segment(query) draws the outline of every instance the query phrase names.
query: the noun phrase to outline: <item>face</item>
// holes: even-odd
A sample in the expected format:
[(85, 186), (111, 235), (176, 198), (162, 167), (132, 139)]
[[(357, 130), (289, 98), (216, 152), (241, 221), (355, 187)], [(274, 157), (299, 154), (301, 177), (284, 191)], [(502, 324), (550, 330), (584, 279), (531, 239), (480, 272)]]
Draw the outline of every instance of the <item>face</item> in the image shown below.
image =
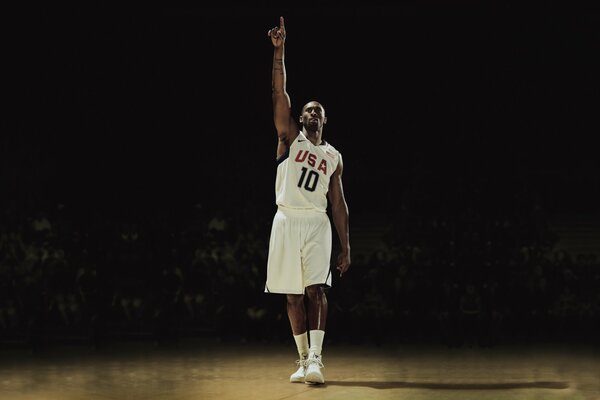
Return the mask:
[(304, 106), (300, 118), (300, 122), (305, 129), (311, 131), (316, 131), (321, 129), (328, 119), (325, 116), (325, 111), (322, 105), (315, 101), (311, 101)]

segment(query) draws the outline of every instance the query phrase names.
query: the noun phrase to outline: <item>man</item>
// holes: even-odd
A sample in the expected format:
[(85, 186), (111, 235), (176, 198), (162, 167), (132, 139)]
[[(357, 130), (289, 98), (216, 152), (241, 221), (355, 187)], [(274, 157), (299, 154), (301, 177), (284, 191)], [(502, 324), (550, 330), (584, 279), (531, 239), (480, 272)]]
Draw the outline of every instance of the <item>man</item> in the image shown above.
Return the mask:
[[(272, 91), (274, 122), (278, 136), (277, 155), (276, 202), (278, 209), (274, 217), (269, 246), (265, 292), (286, 294), (288, 315), (300, 358), (297, 362), (299, 369), (289, 377), (291, 382), (324, 383), (321, 355), (328, 309), (324, 288), (331, 287), (330, 261), (332, 248), (331, 225), (327, 215), (328, 197), (331, 207), (333, 220), (340, 240), (341, 251), (337, 259), (337, 269), (341, 277), (350, 267), (349, 216), (342, 185), (343, 164), (341, 155), (333, 146), (322, 139), (323, 127), (327, 121), (323, 106), (315, 101), (310, 101), (303, 107), (299, 120), (301, 131), (292, 115), (290, 98), (286, 90), (286, 76), (284, 60), (284, 46), (286, 35), (283, 17), (280, 17), (280, 25), (268, 31), (274, 48), (272, 75)], [(308, 300), (305, 309), (304, 295)], [(309, 330), (307, 334), (307, 318)]]

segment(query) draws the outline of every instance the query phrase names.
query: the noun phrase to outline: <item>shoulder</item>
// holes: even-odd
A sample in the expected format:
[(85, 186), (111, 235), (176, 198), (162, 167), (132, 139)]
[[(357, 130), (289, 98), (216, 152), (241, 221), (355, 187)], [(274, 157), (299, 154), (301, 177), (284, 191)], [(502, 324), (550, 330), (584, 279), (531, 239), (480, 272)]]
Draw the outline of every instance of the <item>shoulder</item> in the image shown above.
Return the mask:
[(325, 142), (324, 149), (325, 153), (332, 158), (337, 162), (341, 162), (341, 152), (328, 142)]

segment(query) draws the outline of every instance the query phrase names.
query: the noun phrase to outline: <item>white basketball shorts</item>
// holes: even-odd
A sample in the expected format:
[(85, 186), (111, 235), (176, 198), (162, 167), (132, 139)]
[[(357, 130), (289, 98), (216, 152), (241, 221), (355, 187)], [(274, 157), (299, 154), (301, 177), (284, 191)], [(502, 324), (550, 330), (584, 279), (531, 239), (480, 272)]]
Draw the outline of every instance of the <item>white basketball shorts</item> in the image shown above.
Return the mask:
[(330, 265), (332, 246), (332, 234), (330, 221), (328, 215), (322, 212), (309, 210), (298, 210), (280, 207), (274, 217), (271, 232), (267, 265), (267, 279), (264, 292), (272, 293), (295, 294), (303, 294), (306, 287), (317, 284), (331, 287), (331, 276)]

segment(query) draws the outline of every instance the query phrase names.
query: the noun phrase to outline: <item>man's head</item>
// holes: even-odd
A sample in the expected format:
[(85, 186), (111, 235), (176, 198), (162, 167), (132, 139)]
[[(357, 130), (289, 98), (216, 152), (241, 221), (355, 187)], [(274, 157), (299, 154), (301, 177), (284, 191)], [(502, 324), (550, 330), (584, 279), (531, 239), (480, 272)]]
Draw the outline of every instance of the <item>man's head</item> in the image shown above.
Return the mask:
[(300, 122), (303, 127), (308, 131), (320, 131), (327, 120), (323, 106), (319, 102), (315, 101), (311, 101), (304, 105), (300, 118)]

